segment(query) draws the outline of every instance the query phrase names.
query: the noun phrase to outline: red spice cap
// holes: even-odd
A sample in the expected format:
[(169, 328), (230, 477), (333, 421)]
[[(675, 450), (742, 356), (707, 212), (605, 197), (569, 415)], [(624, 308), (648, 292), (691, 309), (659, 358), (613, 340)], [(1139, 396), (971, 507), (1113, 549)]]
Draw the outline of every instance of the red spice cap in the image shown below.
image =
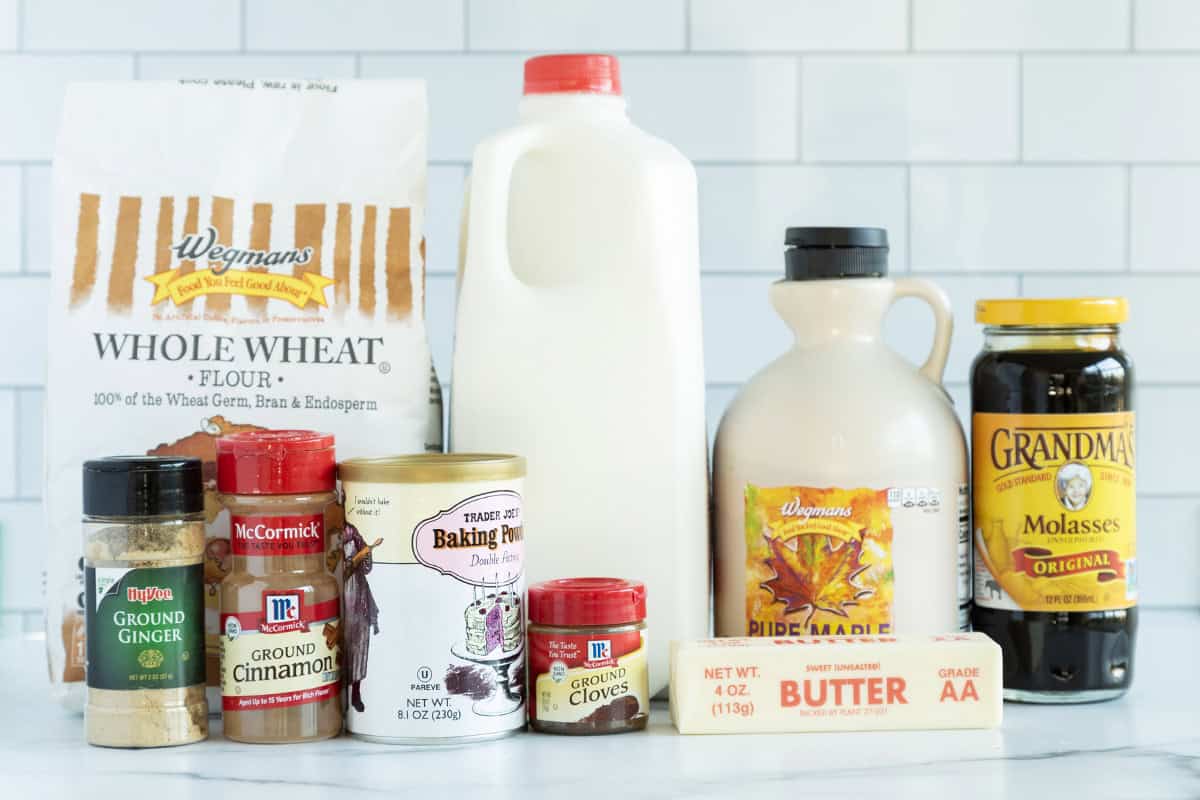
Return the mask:
[(528, 609), (530, 622), (563, 627), (626, 624), (643, 620), (646, 615), (646, 589), (642, 582), (614, 578), (589, 577), (551, 580), (530, 586), (528, 590)]
[(265, 495), (272, 494), (296, 494), (332, 491), (335, 485), (335, 456), (333, 435), (304, 430), (242, 431), (222, 437), (216, 441), (218, 491), (231, 494)]
[(524, 94), (583, 93), (621, 95), (619, 64), (615, 56), (600, 54), (559, 54), (534, 57), (526, 61), (524, 67)]

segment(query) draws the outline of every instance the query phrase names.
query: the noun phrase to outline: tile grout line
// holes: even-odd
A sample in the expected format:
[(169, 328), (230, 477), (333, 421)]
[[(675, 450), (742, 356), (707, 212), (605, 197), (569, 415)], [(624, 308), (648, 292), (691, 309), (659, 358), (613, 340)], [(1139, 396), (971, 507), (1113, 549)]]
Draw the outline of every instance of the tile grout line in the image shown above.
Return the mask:
[(22, 494), (21, 489), (23, 484), (21, 466), (22, 457), (21, 436), (21, 421), (23, 405), (22, 399), (23, 390), (17, 389), (13, 391), (14, 400), (13, 417), (13, 488), (18, 497)]
[(692, 0), (685, 0), (684, 5), (684, 52), (692, 53), (692, 20), (693, 4)]
[(797, 105), (796, 110), (796, 132), (795, 136), (796, 158), (797, 163), (804, 164), (804, 147), (805, 143), (804, 128), (805, 117), (804, 108), (804, 92), (803, 88), (804, 74), (804, 56), (796, 56), (796, 82), (795, 97)]
[(1016, 118), (1017, 126), (1017, 156), (1019, 162), (1025, 163), (1024, 128), (1024, 110), (1025, 58), (1024, 54), (1019, 54), (1017, 62), (1017, 98), (1018, 102)]
[(1125, 272), (1133, 274), (1133, 247), (1132, 243), (1133, 233), (1133, 169), (1132, 165), (1127, 165), (1125, 169), (1125, 243)]
[(1128, 50), (1132, 52), (1136, 50), (1136, 23), (1137, 15), (1136, 10), (1138, 0), (1127, 0), (1128, 4), (1128, 21), (1129, 25), (1128, 46)]
[(362, 53), (355, 53), (353, 57), (354, 63), (354, 68), (353, 73), (355, 78), (357, 79), (362, 77)]
[[(827, 59), (861, 58), (866, 59), (887, 59), (907, 56), (973, 60), (993, 60), (1025, 54), (1040, 57), (1123, 57), (1130, 54), (1125, 46), (1114, 48), (1086, 50), (1074, 49), (1054, 49), (1022, 50), (1018, 49), (928, 50), (914, 51), (910, 54), (902, 48), (844, 49), (699, 49), (688, 51), (678, 49), (606, 48), (605, 52), (627, 58), (687, 59), (708, 57), (750, 60), (770, 58), (805, 56)], [(383, 58), (506, 56), (527, 57), (538, 52), (527, 48), (478, 48), (467, 51), (447, 47), (435, 49), (402, 49), (368, 48), (361, 51)], [(42, 48), (28, 52), (39, 57), (118, 55), (129, 52), (129, 48)], [(247, 54), (286, 56), (349, 55), (357, 51), (353, 48), (325, 49), (247, 49)], [(1187, 55), (1190, 62), (1200, 61), (1200, 48), (1163, 48), (1137, 52), (1144, 61), (1176, 59)], [(214, 57), (235, 55), (239, 51), (227, 49), (178, 50), (174, 49), (142, 49), (144, 53), (159, 56), (185, 55), (195, 57)]]
[(19, 266), (18, 274), (24, 275), (29, 273), (28, 254), (28, 189), (29, 181), (27, 164), (20, 164), (19, 169), (19, 175), (18, 184), (19, 188), (18, 201), (19, 238), (18, 249)]
[(132, 64), (133, 68), (132, 73), (132, 77), (136, 80), (140, 79), (141, 65), (141, 54), (135, 51), (132, 55)]
[(910, 165), (905, 170), (905, 231), (906, 235), (905, 250), (905, 258), (906, 272), (911, 275), (914, 271), (914, 267), (912, 254), (913, 246), (912, 175), (912, 169)]
[(907, 0), (906, 7), (906, 28), (907, 52), (911, 53), (914, 52), (914, 43), (915, 39), (914, 32), (914, 0)]

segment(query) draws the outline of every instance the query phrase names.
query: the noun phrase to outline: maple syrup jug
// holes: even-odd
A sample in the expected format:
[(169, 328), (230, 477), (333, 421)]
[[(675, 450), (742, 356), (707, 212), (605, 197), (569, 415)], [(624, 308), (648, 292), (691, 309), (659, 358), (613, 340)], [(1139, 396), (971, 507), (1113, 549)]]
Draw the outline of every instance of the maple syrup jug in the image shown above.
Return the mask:
[[(790, 636), (942, 633), (966, 628), (969, 609), (969, 545), (967, 519), (967, 460), (964, 433), (941, 381), (951, 341), (952, 316), (946, 295), (931, 282), (911, 278), (887, 279), (887, 231), (875, 228), (789, 228), (786, 237), (786, 278), (771, 285), (771, 303), (795, 334), (795, 346), (753, 377), (733, 401), (720, 424), (714, 451), (714, 498), (716, 505), (716, 631), (719, 636)], [(883, 319), (893, 303), (903, 297), (918, 297), (932, 308), (937, 328), (928, 360), (918, 369), (881, 341)]]

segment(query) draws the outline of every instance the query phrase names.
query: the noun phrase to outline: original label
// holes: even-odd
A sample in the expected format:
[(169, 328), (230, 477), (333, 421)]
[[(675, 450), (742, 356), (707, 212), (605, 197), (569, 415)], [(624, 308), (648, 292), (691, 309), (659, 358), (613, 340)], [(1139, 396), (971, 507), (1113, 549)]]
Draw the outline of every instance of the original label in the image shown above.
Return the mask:
[(344, 482), (346, 522), (342, 541), (348, 698), (347, 729), (357, 735), (404, 741), (448, 741), (462, 737), (488, 737), (525, 727), (526, 661), (522, 481), (515, 479), (464, 483), (388, 483)]
[(338, 694), (341, 687), (341, 658), (339, 650), (339, 601), (335, 599), (314, 604), (305, 603), (303, 589), (262, 592), (262, 607), (257, 611), (221, 614), (222, 631), (220, 661), (224, 711), (243, 711), (287, 707), (323, 701)]
[(324, 513), (308, 515), (252, 516), (231, 515), (230, 546), (234, 555), (275, 557), (323, 553), (325, 546)]
[(608, 728), (613, 723), (631, 720), (649, 713), (649, 684), (644, 630), (627, 632), (583, 635), (530, 634), (530, 667), (534, 677), (534, 701), (530, 707), (530, 719)]
[(975, 604), (989, 608), (1038, 611), (1093, 611), (1133, 607), (1137, 602), (1136, 553), (1134, 413), (1038, 415), (976, 413), (973, 417)]
[(745, 491), (746, 583), (748, 634), (752, 636), (843, 635), (885, 634), (891, 632), (894, 577), (892, 558), (893, 531), (891, 517), (892, 507), (941, 507), (943, 500), (937, 490), (812, 488), (799, 486), (766, 488), (748, 484)]
[(151, 568), (87, 567), (85, 571), (86, 617), (87, 685), (94, 688), (120, 690), (179, 688), (203, 683), (205, 679), (204, 647), (203, 568), (197, 565)]

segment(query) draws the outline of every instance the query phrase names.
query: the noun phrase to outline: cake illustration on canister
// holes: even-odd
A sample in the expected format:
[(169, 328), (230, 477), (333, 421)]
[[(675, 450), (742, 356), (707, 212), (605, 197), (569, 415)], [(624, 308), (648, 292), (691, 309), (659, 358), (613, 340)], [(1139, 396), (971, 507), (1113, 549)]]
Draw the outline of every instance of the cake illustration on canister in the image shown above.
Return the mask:
[(494, 652), (498, 646), (504, 654), (520, 647), (522, 636), (522, 618), (521, 599), (517, 594), (506, 590), (499, 593), (492, 593), (473, 601), (464, 612), (466, 627), (466, 649), (475, 656), (486, 656)]

